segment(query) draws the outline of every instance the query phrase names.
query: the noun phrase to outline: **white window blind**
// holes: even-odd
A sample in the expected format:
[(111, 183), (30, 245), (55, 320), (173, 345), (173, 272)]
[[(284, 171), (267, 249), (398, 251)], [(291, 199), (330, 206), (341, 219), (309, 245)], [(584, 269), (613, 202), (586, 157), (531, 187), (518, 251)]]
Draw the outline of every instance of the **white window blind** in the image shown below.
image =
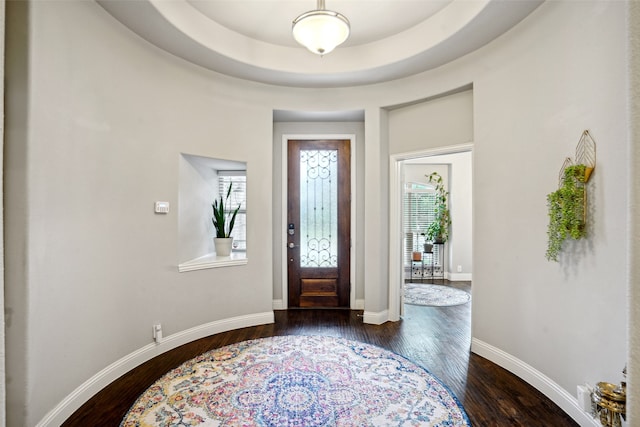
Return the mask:
[(435, 201), (436, 195), (433, 187), (424, 183), (416, 183), (410, 182), (405, 185), (405, 189), (403, 197), (403, 225), (405, 237), (404, 254), (405, 265), (409, 265), (411, 261), (413, 251), (422, 252), (426, 237), (422, 235), (434, 220), (435, 216)]
[(218, 171), (218, 189), (223, 198), (226, 197), (229, 185), (232, 184), (232, 191), (230, 196), (229, 203), (225, 203), (225, 210), (228, 214), (233, 212), (240, 203), (240, 209), (237, 215), (231, 235), (234, 239), (232, 244), (235, 251), (246, 251), (246, 216), (247, 212), (246, 205), (246, 171)]

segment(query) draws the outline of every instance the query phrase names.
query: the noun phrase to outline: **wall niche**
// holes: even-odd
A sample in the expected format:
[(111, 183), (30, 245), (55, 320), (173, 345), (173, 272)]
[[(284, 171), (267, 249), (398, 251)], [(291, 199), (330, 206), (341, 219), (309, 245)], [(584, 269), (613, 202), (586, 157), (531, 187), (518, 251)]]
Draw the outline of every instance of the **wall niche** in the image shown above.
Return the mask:
[[(216, 255), (213, 240), (215, 233), (212, 221), (212, 204), (214, 200), (219, 198), (221, 194), (220, 187), (227, 188), (227, 182), (234, 181), (234, 191), (241, 192), (240, 197), (246, 194), (246, 162), (200, 156), (191, 154), (181, 153), (179, 157), (178, 233), (179, 237), (178, 259), (178, 270), (181, 272), (238, 265), (243, 265), (247, 263), (246, 241), (242, 240), (232, 252), (230, 256), (222, 257)], [(243, 218), (237, 218), (233, 234), (241, 235), (244, 240), (246, 224), (246, 199)]]

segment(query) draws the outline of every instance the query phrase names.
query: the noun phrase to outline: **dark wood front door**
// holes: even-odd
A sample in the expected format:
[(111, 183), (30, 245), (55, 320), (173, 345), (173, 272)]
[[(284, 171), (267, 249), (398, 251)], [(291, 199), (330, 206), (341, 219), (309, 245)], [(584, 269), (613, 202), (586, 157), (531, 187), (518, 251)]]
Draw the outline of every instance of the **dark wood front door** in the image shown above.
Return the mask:
[(350, 308), (350, 193), (350, 140), (288, 140), (288, 217), (287, 224), (288, 292), (288, 304), (289, 308), (308, 307), (335, 307)]

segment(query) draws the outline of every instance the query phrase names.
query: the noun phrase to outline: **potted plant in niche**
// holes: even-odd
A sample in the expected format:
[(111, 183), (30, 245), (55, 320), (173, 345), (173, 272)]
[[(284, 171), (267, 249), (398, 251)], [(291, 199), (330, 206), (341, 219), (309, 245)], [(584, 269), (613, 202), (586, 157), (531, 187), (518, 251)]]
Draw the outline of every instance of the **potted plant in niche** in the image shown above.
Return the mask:
[(426, 175), (430, 184), (434, 184), (436, 193), (435, 204), (435, 215), (434, 220), (427, 228), (425, 235), (427, 241), (440, 244), (444, 243), (448, 240), (451, 223), (451, 219), (450, 212), (448, 208), (448, 200), (449, 192), (445, 189), (443, 179), (437, 172), (434, 172), (429, 175)]
[(225, 210), (225, 203), (228, 207), (233, 184), (230, 183), (225, 198), (221, 195), (219, 199), (214, 201), (212, 205), (213, 213), (212, 221), (217, 235), (213, 238), (217, 256), (229, 256), (231, 252), (233, 238), (231, 235), (240, 206), (240, 203), (235, 210), (227, 212)]

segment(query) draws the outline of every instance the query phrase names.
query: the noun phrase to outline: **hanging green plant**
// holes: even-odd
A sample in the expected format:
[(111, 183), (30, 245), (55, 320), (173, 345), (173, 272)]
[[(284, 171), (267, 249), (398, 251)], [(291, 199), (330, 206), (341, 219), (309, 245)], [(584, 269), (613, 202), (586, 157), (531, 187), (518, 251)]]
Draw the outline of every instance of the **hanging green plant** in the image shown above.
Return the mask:
[(546, 253), (547, 260), (557, 262), (564, 241), (568, 238), (579, 239), (585, 236), (586, 200), (585, 184), (586, 180), (585, 171), (587, 167), (583, 164), (565, 167), (560, 188), (547, 196), (549, 222), (548, 227), (548, 245)]

